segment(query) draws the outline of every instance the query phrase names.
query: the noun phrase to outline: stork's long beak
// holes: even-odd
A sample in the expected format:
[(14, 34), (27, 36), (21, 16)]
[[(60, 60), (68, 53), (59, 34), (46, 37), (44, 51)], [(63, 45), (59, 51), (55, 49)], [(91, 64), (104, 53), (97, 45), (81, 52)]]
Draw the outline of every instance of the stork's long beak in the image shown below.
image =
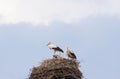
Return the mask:
[(48, 43), (45, 45), (48, 46), (50, 44)]
[(68, 50), (68, 47), (65, 49)]
[(52, 43), (50, 42), (45, 46), (47, 46)]

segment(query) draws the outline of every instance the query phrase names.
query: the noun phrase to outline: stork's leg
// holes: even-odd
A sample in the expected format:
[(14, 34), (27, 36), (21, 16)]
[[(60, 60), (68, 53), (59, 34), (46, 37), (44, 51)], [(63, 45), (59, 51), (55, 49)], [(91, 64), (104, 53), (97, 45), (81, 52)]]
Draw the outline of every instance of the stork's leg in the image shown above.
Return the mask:
[(54, 50), (54, 56), (55, 54), (56, 50), (55, 52)]

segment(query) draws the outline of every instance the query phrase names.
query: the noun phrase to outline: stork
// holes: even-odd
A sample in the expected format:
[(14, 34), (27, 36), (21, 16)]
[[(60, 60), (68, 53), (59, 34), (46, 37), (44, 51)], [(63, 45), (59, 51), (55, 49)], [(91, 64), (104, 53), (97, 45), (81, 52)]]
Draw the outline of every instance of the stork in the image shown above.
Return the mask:
[(47, 45), (49, 49), (54, 51), (54, 55), (56, 52), (63, 52), (61, 53), (65, 52), (59, 47), (55, 45), (50, 42), (47, 44)]
[(66, 49), (66, 53), (68, 57), (68, 58), (75, 59), (76, 59), (76, 55), (70, 50), (68, 48)]

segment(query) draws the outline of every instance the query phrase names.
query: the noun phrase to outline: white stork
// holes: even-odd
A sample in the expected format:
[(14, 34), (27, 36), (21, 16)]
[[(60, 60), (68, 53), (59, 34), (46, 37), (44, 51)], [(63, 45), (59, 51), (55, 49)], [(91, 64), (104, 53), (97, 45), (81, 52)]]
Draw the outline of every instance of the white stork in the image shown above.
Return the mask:
[(49, 49), (54, 51), (54, 55), (57, 51), (59, 52), (63, 52), (61, 53), (65, 52), (59, 47), (55, 45), (50, 42), (47, 44), (47, 45)]
[(71, 51), (67, 48), (66, 51), (66, 55), (67, 53), (68, 58), (76, 59), (76, 55)]

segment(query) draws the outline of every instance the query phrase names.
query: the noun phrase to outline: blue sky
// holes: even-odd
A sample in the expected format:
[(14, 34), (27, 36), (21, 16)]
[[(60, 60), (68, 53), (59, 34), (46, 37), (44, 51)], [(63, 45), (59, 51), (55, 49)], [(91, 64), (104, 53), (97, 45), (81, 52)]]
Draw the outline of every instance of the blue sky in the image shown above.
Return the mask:
[[(29, 0), (29, 4), (28, 2), (27, 4), (28, 0), (11, 0), (11, 2), (7, 1), (9, 0), (3, 0), (5, 1), (0, 1), (0, 3), (3, 8), (0, 7), (0, 63), (1, 61), (0, 68), (0, 79), (23, 79), (28, 78), (28, 77), (30, 73), (30, 69), (35, 66), (37, 66), (45, 59), (51, 58), (53, 53), (53, 52), (48, 49), (46, 45), (49, 41), (50, 41), (59, 46), (64, 50), (68, 47), (72, 50), (74, 51), (77, 56), (78, 61), (80, 61), (81, 65), (80, 69), (81, 69), (85, 78), (86, 79), (99, 79), (103, 78), (108, 79), (120, 79), (120, 75), (119, 77), (120, 71), (120, 61), (119, 63), (120, 57), (120, 21), (120, 6), (118, 5), (120, 1), (116, 0), (109, 0), (111, 1), (105, 0), (106, 1), (92, 0), (91, 2), (87, 0), (84, 1), (80, 0), (50, 0), (52, 1), (44, 0)], [(66, 57), (65, 53), (63, 56)], [(38, 5), (41, 4), (40, 6)]]

